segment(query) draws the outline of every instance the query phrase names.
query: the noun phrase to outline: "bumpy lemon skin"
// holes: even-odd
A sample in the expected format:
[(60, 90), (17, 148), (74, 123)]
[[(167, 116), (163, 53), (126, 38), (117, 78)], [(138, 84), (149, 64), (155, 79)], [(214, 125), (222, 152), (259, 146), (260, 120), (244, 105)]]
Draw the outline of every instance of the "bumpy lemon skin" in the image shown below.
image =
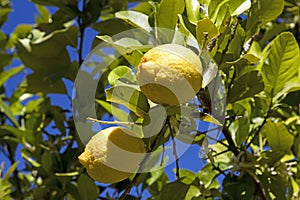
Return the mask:
[(177, 44), (164, 44), (166, 45), (161, 45), (154, 48), (145, 53), (141, 59), (137, 72), (137, 79), (141, 90), (146, 97), (155, 103), (166, 105), (177, 105), (185, 102), (193, 98), (198, 91), (200, 90), (202, 82), (202, 65), (199, 58), (192, 50)]
[[(140, 153), (145, 153), (146, 151), (143, 142), (141, 138), (135, 137), (135, 133), (130, 130), (123, 127), (111, 127), (101, 131), (92, 137), (86, 146), (84, 151), (78, 158), (80, 163), (86, 168), (88, 173), (90, 177), (99, 182), (106, 183), (115, 183), (123, 180), (129, 177), (132, 173), (117, 170), (109, 166), (109, 162), (118, 162), (118, 160), (121, 160), (119, 165), (125, 164), (132, 163), (133, 167), (137, 170), (139, 161), (128, 158), (119, 158), (120, 155), (116, 155), (116, 151), (112, 150), (113, 147), (109, 144), (117, 145), (116, 146), (124, 150), (129, 152)], [(129, 163), (123, 163), (127, 161)]]

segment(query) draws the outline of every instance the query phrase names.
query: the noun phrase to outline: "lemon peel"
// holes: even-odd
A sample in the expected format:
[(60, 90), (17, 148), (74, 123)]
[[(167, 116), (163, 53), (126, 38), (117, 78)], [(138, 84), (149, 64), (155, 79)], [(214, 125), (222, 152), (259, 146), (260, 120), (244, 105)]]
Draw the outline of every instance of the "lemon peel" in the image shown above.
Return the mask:
[[(121, 127), (109, 127), (111, 128), (104, 129), (99, 132), (91, 138), (86, 146), (84, 151), (78, 158), (80, 163), (86, 168), (89, 175), (95, 180), (99, 182), (106, 183), (113, 183), (118, 182), (127, 178), (135, 171), (138, 169), (139, 165), (143, 158), (144, 154), (146, 151), (142, 139), (137, 137), (135, 133), (127, 128)], [(124, 168), (124, 171), (119, 170)], [(131, 156), (135, 154), (138, 156)]]
[(166, 105), (177, 105), (185, 102), (193, 98), (198, 91), (200, 90), (202, 81), (202, 71), (203, 71), (200, 59), (193, 51), (183, 46), (176, 44), (164, 44), (154, 48), (145, 53), (141, 59), (137, 72), (137, 79), (143, 94), (149, 99), (155, 103)]

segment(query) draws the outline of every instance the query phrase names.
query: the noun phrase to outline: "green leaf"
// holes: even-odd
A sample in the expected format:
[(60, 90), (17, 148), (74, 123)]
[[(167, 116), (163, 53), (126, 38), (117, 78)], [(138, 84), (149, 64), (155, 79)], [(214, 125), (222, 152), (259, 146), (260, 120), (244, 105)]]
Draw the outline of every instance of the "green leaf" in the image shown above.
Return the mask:
[(223, 195), (226, 199), (230, 199), (249, 200), (253, 200), (255, 196), (253, 195), (255, 191), (255, 187), (254, 186), (253, 181), (250, 175), (246, 174), (240, 177), (230, 174), (228, 174), (223, 181), (223, 192), (222, 190)]
[(4, 177), (5, 180), (8, 180), (9, 178), (16, 169), (19, 163), (20, 162), (16, 162), (12, 164), (7, 171)]
[(38, 31), (33, 32), (35, 38), (31, 40), (27, 39), (27, 38), (20, 40), (17, 46), (17, 51), (18, 55), (25, 66), (30, 68), (35, 72), (27, 77), (28, 81), (28, 91), (33, 92), (33, 93), (42, 91), (45, 93), (66, 93), (64, 84), (62, 80), (63, 77), (72, 80), (75, 78), (76, 71), (78, 66), (71, 63), (69, 55), (66, 46), (71, 45), (69, 46), (76, 47), (77, 45), (77, 36), (78, 32), (77, 27), (73, 26), (72, 27), (61, 30), (54, 31), (53, 33), (48, 35), (44, 37), (42, 33)]
[(184, 10), (185, 6), (185, 4), (184, 0), (162, 0), (159, 5), (156, 18), (157, 22), (157, 27), (160, 28), (168, 28), (166, 29), (174, 30), (177, 22), (178, 20), (178, 14), (182, 14)]
[(3, 85), (8, 79), (22, 71), (24, 68), (24, 66), (20, 66), (18, 67), (12, 68), (8, 70), (1, 73), (0, 74), (0, 87), (3, 86)]
[[(196, 35), (198, 43), (205, 48), (208, 42), (213, 38), (218, 36), (219, 34), (219, 32), (217, 28), (214, 24), (209, 18), (204, 18), (206, 19), (199, 20), (197, 24), (196, 31)], [(207, 38), (206, 40), (205, 37), (204, 33), (208, 33)]]
[(136, 114), (141, 117), (144, 117), (148, 111), (150, 107), (147, 98), (139, 91), (131, 87), (125, 86), (117, 86), (106, 90), (106, 100), (112, 102), (121, 104), (125, 106), (130, 110)]
[(241, 116), (242, 117), (232, 122), (230, 129), (235, 136), (235, 140), (238, 146), (239, 146), (245, 141), (248, 136), (250, 127), (251, 107), (250, 103), (248, 99), (244, 99), (246, 100), (239, 101), (233, 104), (233, 108), (234, 112), (237, 116)]
[(136, 83), (136, 79), (135, 76), (130, 68), (126, 66), (118, 66), (111, 71), (108, 76), (108, 81), (110, 85), (115, 86), (121, 79), (124, 82)]
[(186, 194), (189, 188), (189, 185), (179, 182), (171, 182), (173, 183), (169, 183), (165, 185), (164, 185), (159, 196), (159, 199), (164, 200), (166, 199), (179, 200), (185, 199)]
[(218, 180), (214, 179), (217, 174), (219, 174), (220, 173), (216, 170), (213, 170), (214, 168), (212, 164), (211, 163), (207, 163), (198, 173), (197, 176), (201, 182), (205, 187), (206, 188), (218, 188), (219, 186)]
[(49, 23), (51, 19), (51, 15), (47, 8), (46, 8), (43, 6), (36, 4), (36, 7), (38, 11), (40, 16), (35, 16), (35, 20), (37, 24), (48, 23)]
[(120, 19), (122, 19), (126, 21), (130, 24), (134, 26), (134, 27), (141, 28), (145, 29), (147, 32), (150, 32), (152, 29), (149, 24), (148, 21), (148, 16), (142, 13), (136, 11), (132, 11), (129, 10), (125, 11), (120, 11), (116, 13), (115, 14), (116, 17)]
[(189, 20), (192, 24), (196, 25), (198, 21), (200, 18), (200, 4), (198, 0), (187, 0), (185, 1), (186, 3), (186, 8), (187, 16)]
[(237, 78), (233, 81), (233, 85), (228, 95), (227, 100), (230, 104), (231, 103), (250, 97), (252, 97), (260, 92), (264, 90), (264, 85), (262, 79), (259, 72), (257, 71), (251, 71)]
[(141, 58), (143, 55), (142, 51), (146, 51), (152, 48), (152, 46), (146, 45), (142, 45), (141, 42), (136, 39), (132, 38), (124, 37), (121, 39), (114, 41), (112, 37), (108, 36), (97, 36), (97, 38), (98, 38), (109, 44), (118, 51), (121, 55), (125, 57), (128, 62), (134, 67), (137, 67), (139, 63)]
[(236, 65), (244, 65), (255, 64), (259, 62), (261, 60), (254, 55), (252, 54), (247, 54), (243, 56), (234, 61), (229, 61), (225, 63), (229, 65), (229, 66)]
[(128, 113), (123, 110), (116, 105), (109, 103), (105, 101), (99, 100), (96, 99), (95, 101), (100, 105), (108, 112), (116, 118), (121, 121), (124, 122), (128, 121)]
[(288, 82), (299, 82), (298, 77), (298, 73), (300, 56), (299, 47), (296, 40), (293, 35), (293, 34), (288, 32), (284, 32), (275, 38), (266, 49), (265, 52), (267, 56), (264, 61), (261, 71), (262, 71), (263, 78), (265, 85), (265, 89), (264, 91), (268, 94), (270, 98), (274, 98), (277, 94), (283, 90), (285, 86)]
[(9, 181), (4, 179), (0, 179), (0, 199), (3, 200), (10, 200), (11, 198), (10, 194), (11, 194), (12, 191), (11, 190), (12, 186)]
[(1, 112), (5, 113), (7, 116), (13, 123), (16, 127), (19, 127), (19, 125), (15, 118), (15, 117), (12, 112), (10, 108), (2, 99), (1, 97), (0, 100), (0, 106)]
[(98, 198), (99, 190), (98, 188), (93, 181), (89, 177), (84, 174), (81, 174), (78, 179), (78, 184), (77, 186), (80, 199), (90, 200), (94, 200)]
[(264, 25), (268, 22), (275, 19), (279, 16), (282, 11), (284, 7), (284, 0), (256, 0), (258, 1), (254, 1), (250, 9), (250, 11), (249, 18), (247, 22), (247, 26), (246, 30), (248, 30), (247, 35), (249, 39), (255, 32), (256, 32), (258, 27)]
[(291, 151), (291, 148), (293, 144), (294, 138), (294, 136), (290, 134), (288, 130), (285, 125), (281, 122), (275, 123), (271, 121), (268, 121), (263, 127), (262, 131), (265, 133), (268, 141), (268, 144), (272, 150), (277, 151), (282, 151), (288, 153)]
[(157, 105), (158, 106), (151, 107), (147, 114), (146, 114), (144, 119), (143, 122), (143, 131), (144, 135), (146, 138), (157, 135), (160, 132), (164, 125), (167, 117), (167, 114), (163, 106)]

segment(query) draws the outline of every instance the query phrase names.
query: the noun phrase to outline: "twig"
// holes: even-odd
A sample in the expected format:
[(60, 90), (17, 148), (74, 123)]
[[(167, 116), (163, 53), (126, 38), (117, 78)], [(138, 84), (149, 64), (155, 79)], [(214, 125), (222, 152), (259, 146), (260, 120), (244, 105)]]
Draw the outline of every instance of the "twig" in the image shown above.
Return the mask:
[(227, 43), (225, 48), (222, 52), (222, 54), (219, 62), (219, 66), (221, 65), (225, 56), (227, 51), (228, 51), (229, 46), (231, 42), (234, 38), (236, 31), (239, 21), (237, 19), (237, 22), (231, 26), (231, 32), (230, 37)]
[(162, 134), (163, 129), (164, 131), (164, 126), (159, 133), (157, 135), (151, 144), (149, 150), (148, 150), (146, 155), (140, 165), (139, 170), (138, 168), (138, 173), (136, 173), (133, 179), (127, 186), (125, 190), (122, 194), (118, 200), (124, 200), (127, 195), (130, 191), (136, 182), (138, 178), (142, 173), (141, 172), (144, 167), (146, 161), (149, 157), (150, 156), (149, 152), (151, 152), (154, 148), (156, 145), (157, 140), (159, 135)]
[(172, 138), (173, 150), (173, 154), (175, 157), (176, 172), (176, 176), (178, 180), (180, 179), (179, 170), (179, 160), (176, 148), (176, 141), (175, 141), (173, 132), (172, 127), (169, 120), (167, 122), (170, 132), (171, 138)]
[(133, 179), (127, 186), (125, 190), (121, 196), (120, 196), (119, 200), (124, 200), (127, 195), (130, 191), (136, 182), (139, 177), (142, 173), (136, 173)]
[(202, 42), (202, 46), (201, 46), (199, 54), (199, 56), (200, 58), (204, 50), (205, 44), (207, 42), (208, 38), (208, 32), (203, 32), (204, 38)]
[[(266, 115), (262, 123), (259, 127), (255, 134), (251, 139), (249, 143), (247, 144), (247, 148), (251, 147), (250, 146), (253, 142), (257, 136), (260, 132), (263, 127), (267, 121), (267, 120), (270, 116), (272, 109), (272, 105), (273, 105), (272, 103), (273, 99), (271, 99), (271, 102), (270, 102), (268, 110)], [(250, 139), (250, 133), (249, 135), (246, 141), (248, 141), (249, 137)]]
[(231, 149), (235, 156), (238, 156), (239, 152), (239, 151), (236, 146), (232, 138), (231, 134), (229, 130), (226, 126), (223, 126), (223, 127), (222, 131), (229, 145), (230, 150)]
[(82, 11), (83, 17), (78, 17), (77, 21), (79, 28), (79, 39), (78, 56), (78, 61), (80, 66), (83, 62), (83, 43), (85, 32), (85, 28), (86, 28), (84, 23), (84, 19), (83, 19), (85, 16), (86, 2), (86, 0), (83, 0)]

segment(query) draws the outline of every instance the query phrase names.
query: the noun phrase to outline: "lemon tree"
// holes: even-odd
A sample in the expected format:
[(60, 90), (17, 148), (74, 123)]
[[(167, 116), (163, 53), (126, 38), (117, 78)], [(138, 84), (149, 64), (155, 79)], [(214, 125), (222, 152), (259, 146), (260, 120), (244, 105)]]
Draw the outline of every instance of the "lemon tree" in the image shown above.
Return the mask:
[[(0, 199), (187, 199), (224, 199), (228, 200), (247, 199), (299, 199), (300, 121), (299, 101), (300, 97), (299, 44), (300, 39), (299, 0), (222, 0), (206, 1), (192, 0), (114, 1), (83, 0), (79, 1), (35, 0), (28, 1), (0, 0), (0, 93)], [(17, 14), (26, 12), (17, 6), (25, 2), (33, 9), (25, 13), (33, 20), (16, 25)], [(189, 154), (179, 154), (183, 145), (190, 146)], [(146, 156), (132, 160), (135, 151)], [(89, 121), (88, 117), (102, 120), (100, 124)], [(87, 84), (92, 81), (96, 83), (92, 88)], [(110, 147), (117, 148), (118, 157)], [(93, 51), (99, 43), (101, 48)], [(147, 169), (153, 165), (156, 170)], [(15, 25), (11, 31), (9, 25)], [(77, 84), (78, 77), (82, 84)]]

